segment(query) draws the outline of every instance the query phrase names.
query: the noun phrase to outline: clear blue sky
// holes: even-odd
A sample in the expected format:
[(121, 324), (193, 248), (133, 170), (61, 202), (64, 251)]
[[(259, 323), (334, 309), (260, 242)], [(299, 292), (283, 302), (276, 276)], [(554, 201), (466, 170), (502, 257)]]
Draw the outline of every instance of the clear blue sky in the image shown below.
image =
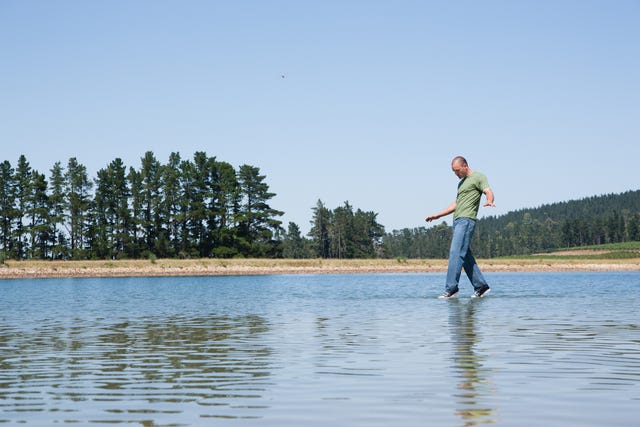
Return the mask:
[(257, 1), (130, 1), (0, 0), (0, 159), (15, 162), (24, 153), (33, 168), (47, 174), (54, 162), (76, 157), (92, 175), (119, 156), (127, 166), (139, 167), (141, 157), (150, 149), (164, 163), (173, 150), (188, 158), (200, 150), (236, 166), (247, 164), (259, 167), (275, 196), (271, 206), (286, 212), (283, 222), (295, 221), (306, 233), (317, 199), (333, 210), (347, 200), (356, 208), (375, 212), (387, 230), (423, 226), (425, 217), (446, 207), (454, 199), (457, 180), (449, 168), (452, 156), (466, 155), (472, 168), (486, 174), (496, 195), (496, 209), (482, 208), (483, 215), (500, 215), (513, 210), (601, 194), (640, 189), (636, 164), (640, 151), (640, 0), (430, 1)]

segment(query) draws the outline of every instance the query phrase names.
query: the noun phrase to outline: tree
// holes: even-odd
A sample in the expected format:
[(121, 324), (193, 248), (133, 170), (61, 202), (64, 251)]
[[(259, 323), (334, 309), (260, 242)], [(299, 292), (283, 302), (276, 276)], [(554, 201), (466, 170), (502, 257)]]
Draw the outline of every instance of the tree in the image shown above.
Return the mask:
[(180, 174), (179, 168), (181, 161), (180, 153), (174, 152), (170, 154), (168, 163), (162, 166), (161, 171), (163, 186), (163, 192), (162, 211), (164, 212), (165, 224), (169, 246), (168, 256), (174, 256), (180, 252), (181, 245), (180, 242), (180, 201), (181, 197), (180, 190)]
[(49, 197), (47, 193), (48, 188), (48, 184), (44, 175), (34, 171), (31, 176), (30, 190), (28, 196), (25, 214), (27, 215), (29, 222), (28, 228), (30, 236), (30, 258), (35, 259), (43, 259), (49, 257), (49, 250), (53, 243), (55, 236), (50, 217), (51, 207)]
[(275, 255), (277, 241), (273, 239), (274, 233), (281, 230), (281, 222), (275, 218), (285, 213), (271, 208), (267, 202), (276, 195), (270, 192), (268, 186), (264, 181), (266, 176), (260, 174), (259, 168), (243, 164), (238, 171), (238, 180), (241, 193), (241, 202), (239, 214), (238, 236), (241, 241), (246, 243), (243, 255), (259, 257)]
[(193, 222), (191, 213), (192, 207), (192, 201), (194, 197), (195, 166), (191, 161), (185, 160), (180, 163), (180, 178), (179, 182), (181, 195), (179, 208), (180, 212), (178, 217), (181, 247), (180, 252), (181, 257), (197, 256), (197, 250), (193, 249), (192, 238), (191, 240), (193, 226)]
[(215, 222), (212, 218), (213, 215), (210, 209), (215, 183), (214, 179), (215, 159), (209, 159), (203, 151), (194, 153), (192, 182), (191, 185), (191, 203), (189, 209), (189, 213), (191, 237), (194, 245), (197, 250), (198, 257), (207, 257), (211, 252), (213, 244), (211, 232), (214, 227)]
[(139, 221), (143, 233), (144, 251), (153, 252), (155, 249), (156, 242), (162, 230), (162, 214), (161, 210), (162, 200), (161, 185), (162, 187), (160, 163), (151, 151), (147, 151), (142, 159), (142, 163), (140, 173), (142, 187), (141, 188), (141, 203), (142, 207), (141, 214)]
[(238, 254), (238, 249), (236, 246), (236, 237), (237, 233), (241, 199), (241, 193), (236, 171), (230, 163), (216, 161), (217, 183), (217, 192), (215, 197), (212, 201), (212, 213), (216, 220), (216, 225), (213, 230), (213, 247), (212, 255), (223, 258), (232, 257)]
[(300, 227), (293, 222), (289, 222), (287, 230), (283, 237), (282, 250), (282, 256), (285, 258), (307, 258), (306, 248), (305, 247), (305, 239), (301, 235)]
[(117, 158), (105, 168), (98, 171), (95, 183), (96, 187), (94, 199), (95, 236), (96, 240), (94, 249), (98, 257), (115, 259), (125, 256), (126, 249), (129, 245), (130, 230), (132, 222), (128, 203), (130, 192), (126, 176), (126, 169), (121, 159)]
[(89, 212), (91, 205), (90, 191), (92, 188), (92, 184), (89, 180), (85, 166), (78, 163), (77, 159), (74, 157), (69, 159), (65, 176), (65, 185), (67, 214), (69, 219), (68, 223), (69, 231), (71, 256), (75, 259), (79, 259), (86, 258), (87, 253), (85, 245), (87, 240), (87, 234), (89, 226)]
[(133, 258), (139, 258), (141, 254), (141, 225), (143, 221), (142, 218), (143, 194), (142, 188), (143, 186), (141, 174), (132, 167), (130, 167), (127, 177), (130, 190), (130, 201), (129, 205), (131, 210), (131, 222), (129, 234), (129, 246), (127, 250), (127, 255)]
[(311, 239), (313, 248), (317, 256), (323, 258), (329, 258), (330, 254), (330, 242), (329, 229), (332, 219), (332, 214), (330, 210), (326, 208), (322, 201), (318, 200), (315, 207), (312, 210), (313, 214), (311, 222), (312, 227), (308, 234)]
[(24, 221), (29, 197), (30, 197), (31, 185), (31, 178), (32, 170), (25, 156), (21, 155), (18, 161), (15, 172), (15, 195), (17, 206), (17, 213), (15, 217), (16, 224), (14, 228), (15, 242), (15, 252), (14, 254), (17, 259), (21, 259), (25, 258), (28, 251), (29, 242), (28, 241), (28, 227), (25, 227)]
[(367, 212), (358, 209), (354, 215), (353, 226), (353, 240), (354, 252), (353, 256), (356, 258), (375, 258), (378, 254), (378, 250), (381, 246), (383, 236), (385, 231), (383, 226), (377, 222), (377, 213), (371, 211)]
[(628, 227), (628, 237), (630, 241), (640, 241), (640, 213), (636, 212), (635, 214), (631, 215), (629, 219), (627, 229)]
[(354, 219), (353, 210), (351, 206), (348, 202), (344, 202), (344, 206), (334, 209), (332, 217), (332, 221), (329, 228), (330, 248), (330, 257), (335, 258), (354, 258), (354, 252), (353, 237)]
[(54, 259), (66, 259), (68, 256), (67, 250), (68, 246), (68, 241), (64, 233), (63, 229), (65, 222), (65, 182), (64, 171), (60, 162), (56, 162), (51, 170), (50, 181), (50, 193), (49, 197), (50, 209), (50, 214), (49, 218), (51, 227), (51, 231), (53, 234), (52, 238), (51, 257)]
[(9, 161), (5, 161), (0, 164), (0, 243), (2, 251), (1, 255), (2, 259), (12, 255), (14, 246), (13, 229), (13, 223), (17, 213), (15, 206), (15, 181), (14, 170)]

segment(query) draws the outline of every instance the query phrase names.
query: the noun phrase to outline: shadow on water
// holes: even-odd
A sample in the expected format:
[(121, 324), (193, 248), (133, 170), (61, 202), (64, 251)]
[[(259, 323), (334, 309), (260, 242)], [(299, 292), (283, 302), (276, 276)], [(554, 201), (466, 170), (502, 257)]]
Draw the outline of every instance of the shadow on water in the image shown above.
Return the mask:
[(455, 298), (448, 301), (449, 305), (449, 326), (453, 346), (452, 365), (457, 391), (455, 395), (456, 403), (456, 415), (460, 417), (465, 427), (495, 423), (495, 410), (487, 401), (486, 397), (495, 392), (490, 378), (491, 370), (484, 367), (485, 356), (477, 350), (480, 337), (476, 329), (476, 317), (479, 306), (483, 304), (481, 300), (471, 300), (465, 301)]

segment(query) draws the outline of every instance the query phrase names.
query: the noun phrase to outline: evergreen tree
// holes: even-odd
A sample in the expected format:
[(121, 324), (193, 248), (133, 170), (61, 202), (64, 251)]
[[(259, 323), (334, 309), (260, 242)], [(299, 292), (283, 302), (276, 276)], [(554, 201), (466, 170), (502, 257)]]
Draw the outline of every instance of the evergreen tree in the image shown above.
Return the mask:
[(139, 258), (141, 255), (143, 243), (142, 233), (141, 231), (143, 220), (143, 188), (142, 175), (132, 167), (130, 167), (127, 177), (130, 190), (130, 201), (129, 205), (131, 210), (131, 222), (129, 236), (129, 246), (127, 250), (128, 257)]
[(9, 161), (5, 161), (0, 164), (0, 239), (1, 251), (0, 256), (3, 260), (6, 257), (14, 256), (13, 250), (14, 246), (13, 227), (13, 223), (17, 214), (15, 207), (15, 179), (14, 170)]
[(266, 176), (260, 174), (259, 168), (243, 164), (238, 171), (238, 180), (242, 198), (239, 214), (238, 236), (239, 240), (246, 243), (243, 255), (256, 257), (269, 256), (274, 256), (278, 242), (274, 239), (274, 233), (280, 232), (282, 223), (275, 217), (283, 215), (283, 212), (271, 208), (267, 202), (276, 195), (270, 192), (268, 186), (264, 181)]
[(87, 175), (86, 167), (80, 164), (75, 157), (69, 159), (65, 175), (66, 206), (68, 218), (71, 256), (75, 259), (82, 259), (87, 257), (87, 248), (85, 245), (87, 241), (89, 224), (89, 216), (91, 205), (91, 194), (92, 184)]
[(180, 201), (181, 197), (180, 190), (180, 173), (179, 169), (181, 161), (180, 153), (175, 152), (170, 154), (168, 163), (162, 166), (163, 195), (164, 193), (162, 209), (164, 213), (167, 236), (169, 244), (168, 256), (175, 256), (179, 253), (181, 248), (180, 229)]
[(209, 208), (213, 197), (213, 193), (212, 188), (214, 184), (212, 180), (212, 170), (214, 166), (215, 159), (209, 159), (205, 152), (197, 152), (194, 154), (193, 167), (193, 172), (191, 191), (191, 204), (189, 210), (191, 238), (196, 249), (199, 257), (207, 257), (211, 253), (212, 247), (212, 237), (208, 227), (213, 227), (212, 213)]
[(353, 236), (354, 252), (353, 256), (356, 258), (375, 258), (378, 254), (378, 250), (381, 246), (383, 236), (385, 231), (383, 226), (377, 222), (377, 214), (371, 211), (366, 212), (359, 209), (355, 212), (353, 223), (354, 229), (352, 235)]
[(31, 175), (30, 189), (25, 212), (28, 218), (29, 222), (30, 253), (29, 257), (33, 259), (44, 259), (49, 257), (49, 251), (53, 244), (55, 236), (50, 217), (51, 206), (48, 194), (48, 184), (44, 175), (34, 171)]
[(156, 242), (162, 231), (162, 214), (161, 209), (162, 203), (162, 196), (161, 165), (152, 152), (148, 151), (142, 159), (140, 174), (142, 181), (141, 195), (142, 197), (142, 217), (138, 219), (143, 233), (144, 251), (150, 253), (156, 252)]
[(198, 257), (197, 249), (193, 243), (192, 236), (197, 233), (197, 227), (195, 227), (192, 213), (194, 196), (195, 192), (194, 188), (195, 176), (195, 165), (190, 160), (185, 160), (180, 163), (180, 187), (181, 195), (179, 221), (181, 247), (180, 252), (180, 257)]
[(640, 241), (640, 212), (637, 212), (630, 216), (629, 221), (627, 226), (628, 232), (628, 241)]
[(345, 201), (344, 206), (334, 209), (329, 229), (330, 249), (330, 257), (335, 258), (353, 258), (354, 254), (353, 235), (353, 211), (351, 205)]
[(231, 164), (224, 162), (216, 162), (217, 182), (217, 192), (216, 196), (212, 202), (211, 208), (213, 216), (216, 220), (216, 224), (213, 228), (213, 242), (214, 246), (213, 253), (214, 256), (223, 258), (232, 257), (238, 254), (235, 239), (237, 231), (241, 199), (241, 194), (236, 172)]
[(315, 207), (312, 210), (313, 214), (311, 222), (312, 228), (308, 234), (311, 239), (313, 249), (317, 257), (330, 258), (330, 243), (329, 229), (332, 219), (332, 214), (330, 210), (326, 208), (322, 201), (318, 200)]
[(14, 228), (15, 242), (16, 243), (14, 256), (18, 259), (24, 259), (29, 251), (29, 244), (28, 240), (29, 232), (28, 226), (25, 226), (24, 222), (28, 203), (32, 189), (31, 182), (32, 176), (32, 170), (25, 156), (21, 155), (18, 161), (15, 172), (15, 195), (17, 206), (17, 214), (15, 217), (16, 224)]
[(53, 232), (52, 240), (51, 257), (54, 259), (66, 259), (68, 256), (68, 241), (64, 233), (63, 228), (65, 224), (65, 182), (64, 171), (60, 162), (56, 162), (51, 170), (50, 181), (50, 194), (49, 198), (50, 206), (50, 215), (49, 217), (52, 234)]
[(308, 258), (305, 246), (305, 239), (301, 235), (300, 227), (293, 222), (289, 222), (288, 225), (287, 232), (284, 234), (282, 246), (282, 254), (284, 258)]
[(126, 249), (129, 245), (129, 238), (132, 221), (128, 203), (130, 192), (126, 176), (126, 168), (121, 159), (117, 158), (109, 164), (107, 168), (99, 170), (97, 174), (94, 202), (94, 214), (96, 221), (96, 241), (94, 250), (99, 258), (106, 258), (115, 259), (125, 257)]

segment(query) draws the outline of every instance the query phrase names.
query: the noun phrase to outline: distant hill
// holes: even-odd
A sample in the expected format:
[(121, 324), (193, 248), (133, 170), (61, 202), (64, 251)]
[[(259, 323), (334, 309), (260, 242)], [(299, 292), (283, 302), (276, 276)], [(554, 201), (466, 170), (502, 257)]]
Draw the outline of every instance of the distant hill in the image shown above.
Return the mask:
[[(500, 216), (493, 216), (479, 219), (473, 244), (474, 253), (479, 257), (489, 258), (498, 256), (525, 255), (563, 248), (633, 241), (640, 241), (640, 189), (617, 194), (610, 194), (569, 201), (543, 205), (536, 208), (529, 208), (510, 212)], [(431, 228), (422, 227), (413, 229), (404, 229), (386, 234), (383, 240), (384, 257), (429, 258), (446, 258), (452, 229), (445, 223)]]

